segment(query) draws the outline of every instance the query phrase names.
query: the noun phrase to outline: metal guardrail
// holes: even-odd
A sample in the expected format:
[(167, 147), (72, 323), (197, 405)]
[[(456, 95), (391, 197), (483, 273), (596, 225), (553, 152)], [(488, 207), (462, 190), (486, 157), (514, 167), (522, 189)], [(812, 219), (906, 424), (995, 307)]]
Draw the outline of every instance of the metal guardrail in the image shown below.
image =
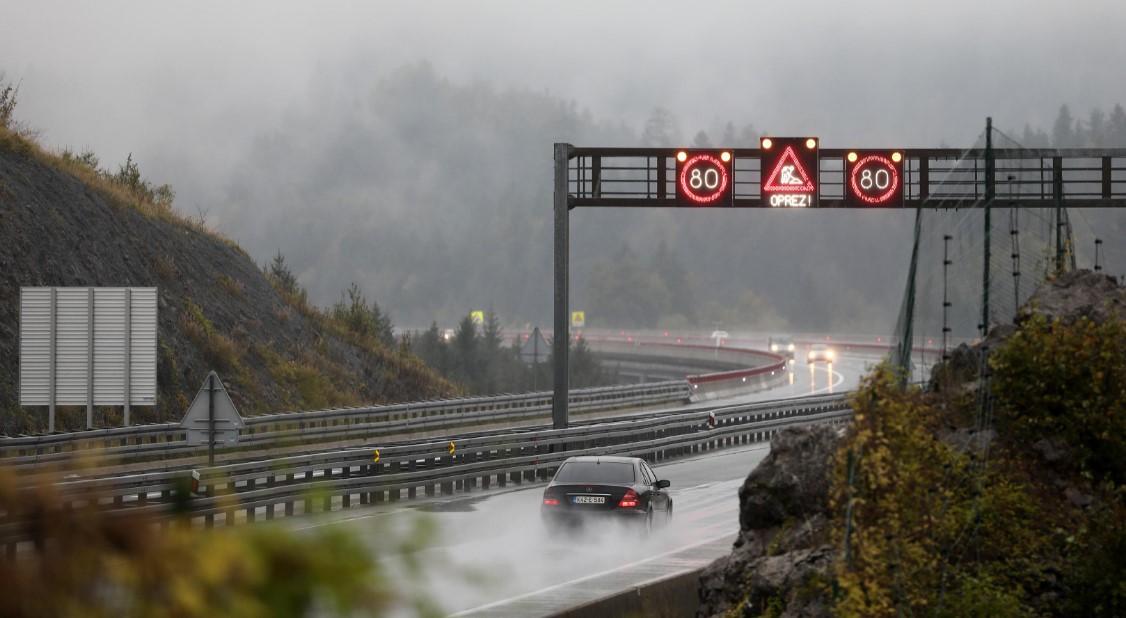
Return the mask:
[[(537, 392), (383, 405), (261, 415), (247, 418), (237, 448), (224, 448), (220, 452), (239, 452), (299, 444), (342, 442), (379, 438), (395, 431), (412, 431), (424, 426), (429, 430), (492, 422), (509, 422), (538, 417), (551, 409), (552, 392)], [(187, 445), (185, 430), (178, 422), (35, 436), (0, 437), (0, 464), (26, 466), (61, 462), (73, 457), (76, 452), (96, 448), (103, 455), (123, 461), (151, 461), (202, 456), (203, 447)], [(606, 410), (687, 401), (700, 386), (678, 380), (658, 383), (575, 389), (569, 395), (570, 407), (576, 411)], [(705, 359), (702, 353), (718, 355), (707, 360), (737, 366), (748, 358), (773, 360), (773, 354), (729, 347), (718, 351), (703, 346), (677, 346), (643, 343), (645, 351), (661, 354), (666, 347), (697, 360)], [(427, 421), (435, 417), (447, 419), (445, 425)], [(637, 352), (641, 345), (628, 345), (629, 350)], [(744, 375), (758, 375), (752, 370)], [(707, 374), (692, 379), (707, 378)]]
[[(449, 494), (478, 486), (489, 487), (494, 480), (498, 486), (549, 477), (560, 462), (570, 456), (589, 454), (639, 454), (653, 462), (714, 449), (767, 440), (782, 427), (798, 424), (845, 422), (851, 414), (847, 394), (739, 405), (559, 429), (516, 431), (459, 440), (451, 450), (449, 441), (425, 441), (382, 448), (376, 462), (373, 447), (327, 452), (224, 465), (199, 471), (199, 487), (188, 505), (193, 521), (204, 525), (229, 524), (277, 516), (279, 507), (287, 516), (364, 504), (418, 497), (420, 489), (424, 495)], [(190, 472), (182, 470), (105, 478), (70, 480), (55, 484), (63, 501), (77, 504), (96, 499), (105, 507), (149, 514), (161, 519), (171, 518), (176, 491), (183, 491)], [(9, 546), (21, 539), (21, 523), (0, 519), (0, 535)], [(715, 427), (708, 426), (709, 415), (715, 416)]]
[[(551, 394), (546, 392), (470, 398), (248, 417), (247, 428), (238, 445), (223, 450), (235, 453), (301, 444), (316, 448), (316, 442), (372, 439), (403, 432), (446, 429), (493, 422), (511, 422), (543, 416), (551, 410)], [(146, 436), (143, 432), (126, 432), (127, 428), (70, 434), (6, 439), (18, 442), (10, 445), (0, 439), (0, 465), (25, 466), (66, 461), (82, 450), (97, 448), (99, 456), (120, 461), (154, 459), (168, 460), (203, 455), (207, 448), (190, 445), (184, 440), (184, 430), (176, 424), (154, 426), (153, 439), (121, 439), (117, 435)], [(645, 384), (572, 390), (570, 398), (572, 408), (578, 411), (594, 411), (682, 402), (689, 398), (689, 385), (682, 380)], [(83, 441), (83, 434), (116, 432), (109, 437), (98, 435)], [(44, 445), (38, 438), (50, 439)]]

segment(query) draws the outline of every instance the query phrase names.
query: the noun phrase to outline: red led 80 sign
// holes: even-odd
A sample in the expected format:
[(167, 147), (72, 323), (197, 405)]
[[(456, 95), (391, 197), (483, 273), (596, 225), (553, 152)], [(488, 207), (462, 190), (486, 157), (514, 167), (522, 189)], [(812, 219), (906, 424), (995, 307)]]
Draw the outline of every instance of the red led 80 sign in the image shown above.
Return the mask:
[(903, 165), (903, 154), (897, 151), (849, 151), (845, 158), (845, 196), (846, 206), (855, 207), (902, 207), (904, 194)]
[(678, 201), (683, 205), (697, 207), (729, 207), (733, 205), (734, 184), (733, 167), (733, 154), (729, 151), (712, 150), (706, 151), (682, 151), (676, 153), (676, 193)]

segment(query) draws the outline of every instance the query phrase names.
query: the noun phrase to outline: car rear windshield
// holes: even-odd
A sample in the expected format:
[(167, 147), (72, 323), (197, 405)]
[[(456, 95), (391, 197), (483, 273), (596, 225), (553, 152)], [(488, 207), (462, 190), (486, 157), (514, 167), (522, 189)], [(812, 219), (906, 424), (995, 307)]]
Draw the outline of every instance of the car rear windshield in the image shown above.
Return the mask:
[(634, 466), (628, 463), (612, 462), (570, 462), (563, 465), (555, 476), (555, 482), (622, 483), (633, 483), (635, 479)]

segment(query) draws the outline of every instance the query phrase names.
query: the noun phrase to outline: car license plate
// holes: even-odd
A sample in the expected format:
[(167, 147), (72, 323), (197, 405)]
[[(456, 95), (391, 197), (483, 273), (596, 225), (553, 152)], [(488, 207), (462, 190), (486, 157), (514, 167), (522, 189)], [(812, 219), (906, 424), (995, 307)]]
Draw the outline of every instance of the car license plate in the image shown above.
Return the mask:
[(573, 496), (573, 503), (578, 504), (605, 504), (605, 496)]

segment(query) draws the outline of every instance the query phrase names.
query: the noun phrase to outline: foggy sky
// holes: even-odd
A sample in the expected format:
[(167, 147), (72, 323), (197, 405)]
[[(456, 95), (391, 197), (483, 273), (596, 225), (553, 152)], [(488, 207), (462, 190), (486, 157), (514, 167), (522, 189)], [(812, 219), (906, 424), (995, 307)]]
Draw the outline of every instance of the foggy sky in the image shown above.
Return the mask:
[(1003, 127), (1050, 123), (1061, 101), (1080, 113), (1126, 99), (1126, 83), (1119, 78), (1126, 55), (1126, 4), (1118, 0), (1050, 2), (957, 0), (929, 3), (899, 1), (778, 3), (762, 2), (530, 2), (523, 0), (484, 2), (106, 2), (5, 1), (0, 4), (0, 68), (23, 83), (21, 117), (44, 132), (49, 143), (92, 147), (114, 162), (135, 150), (142, 161), (163, 158), (166, 151), (203, 151), (222, 162), (226, 150), (244, 148), (247, 135), (295, 105), (310, 104), (304, 94), (315, 84), (347, 88), (339, 76), (371, 77), (408, 62), (428, 59), (440, 73), (459, 81), (487, 80), (500, 86), (545, 91), (574, 100), (600, 117), (638, 124), (656, 104), (670, 108), (686, 126), (697, 127), (728, 119), (754, 119), (758, 128), (775, 133), (820, 134), (825, 144), (924, 146), (973, 139), (988, 113)]
[[(254, 213), (233, 208), (270, 208), (252, 195), (280, 190), (231, 178), (263, 151), (262, 143), (292, 123), (334, 122), (317, 116), (366, 105), (374, 83), (403, 66), (428, 61), (438, 75), (459, 84), (484, 83), (496, 89), (544, 93), (570, 101), (602, 123), (620, 123), (637, 132), (655, 105), (672, 110), (684, 138), (729, 120), (775, 134), (816, 134), (826, 147), (914, 147), (971, 144), (990, 114), (1001, 129), (1049, 128), (1061, 102), (1083, 119), (1091, 108), (1126, 103), (1126, 82), (1120, 77), (1126, 54), (1126, 1), (1052, 2), (957, 0), (926, 4), (899, 1), (778, 3), (764, 2), (445, 2), (441, 3), (153, 2), (100, 1), (96, 3), (0, 0), (0, 71), (22, 84), (17, 118), (39, 131), (48, 146), (93, 149), (108, 167), (132, 152), (148, 179), (176, 187), (178, 208), (191, 215), (205, 211), (209, 222), (236, 240), (253, 239), (246, 247), (260, 263), (281, 246), (262, 241)], [(252, 197), (233, 204), (227, 191), (233, 183)], [(544, 170), (550, 167), (550, 143), (542, 144)]]

